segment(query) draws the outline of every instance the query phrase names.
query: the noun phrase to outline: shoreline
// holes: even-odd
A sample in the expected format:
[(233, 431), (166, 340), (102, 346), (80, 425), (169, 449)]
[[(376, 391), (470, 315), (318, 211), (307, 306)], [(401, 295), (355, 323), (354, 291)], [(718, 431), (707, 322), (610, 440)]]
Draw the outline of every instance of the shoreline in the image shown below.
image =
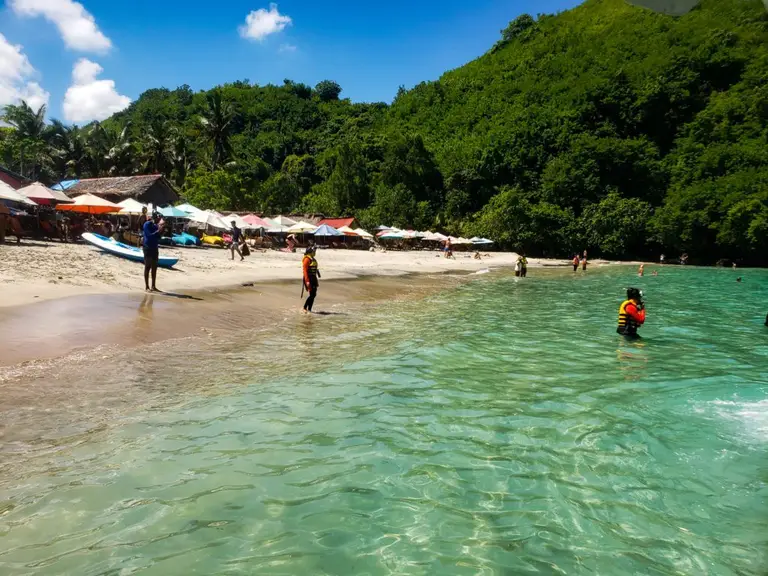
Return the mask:
[[(102, 252), (86, 244), (67, 244), (27, 241), (19, 245), (11, 244), (0, 245), (0, 308), (22, 306), (51, 300), (78, 296), (116, 294), (143, 294), (143, 266)], [(287, 281), (300, 282), (302, 252), (290, 253), (275, 251), (253, 251), (245, 262), (231, 261), (227, 250), (208, 248), (166, 248), (161, 252), (181, 259), (173, 270), (159, 269), (158, 286), (162, 291), (192, 293), (219, 290), (235, 290), (245, 285)], [(441, 253), (433, 251), (389, 252), (374, 252), (321, 249), (318, 254), (323, 280), (356, 279), (374, 277), (395, 277), (416, 274), (471, 273), (490, 268), (513, 268), (518, 255), (510, 252), (490, 252), (479, 261), (471, 257), (472, 253), (457, 253), (454, 260), (445, 259)], [(568, 260), (531, 258), (528, 263), (531, 268), (568, 266)], [(594, 267), (611, 263), (607, 261), (599, 260), (591, 263)]]

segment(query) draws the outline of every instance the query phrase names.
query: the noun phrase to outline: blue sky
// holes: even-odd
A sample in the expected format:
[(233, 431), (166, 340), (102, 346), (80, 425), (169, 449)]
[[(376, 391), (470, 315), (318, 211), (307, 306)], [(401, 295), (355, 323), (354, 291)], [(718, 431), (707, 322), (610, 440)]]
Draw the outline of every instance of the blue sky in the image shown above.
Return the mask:
[(36, 104), (48, 101), (49, 116), (80, 123), (103, 117), (120, 108), (149, 88), (189, 85), (196, 91), (224, 82), (247, 78), (258, 84), (281, 83), (285, 77), (312, 85), (325, 78), (340, 82), (344, 96), (356, 101), (390, 101), (401, 84), (407, 87), (431, 79), (484, 53), (499, 37), (499, 30), (520, 13), (556, 12), (577, 5), (577, 0), (392, 0), (385, 2), (282, 0), (273, 5), (266, 1), (224, 0), (214, 5), (193, 0), (83, 0), (5, 0), (0, 19), (0, 106), (23, 96)]

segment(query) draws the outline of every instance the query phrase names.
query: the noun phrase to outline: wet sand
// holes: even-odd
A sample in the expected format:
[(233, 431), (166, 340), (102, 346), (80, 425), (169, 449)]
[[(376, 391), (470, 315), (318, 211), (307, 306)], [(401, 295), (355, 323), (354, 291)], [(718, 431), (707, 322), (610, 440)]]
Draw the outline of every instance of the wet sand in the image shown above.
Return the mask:
[[(210, 290), (182, 293), (151, 294), (143, 293), (93, 294), (48, 300), (25, 306), (5, 308), (0, 319), (0, 333), (4, 334), (6, 342), (0, 349), (0, 366), (12, 366), (20, 363), (54, 358), (99, 346), (133, 347), (170, 339), (194, 336), (213, 337), (223, 331), (268, 328), (302, 316), (301, 282), (295, 280), (291, 282), (266, 282), (230, 290)], [(465, 275), (413, 275), (406, 277), (391, 277), (322, 281), (315, 307), (316, 316), (354, 313), (357, 307), (389, 300), (416, 297), (456, 283)]]

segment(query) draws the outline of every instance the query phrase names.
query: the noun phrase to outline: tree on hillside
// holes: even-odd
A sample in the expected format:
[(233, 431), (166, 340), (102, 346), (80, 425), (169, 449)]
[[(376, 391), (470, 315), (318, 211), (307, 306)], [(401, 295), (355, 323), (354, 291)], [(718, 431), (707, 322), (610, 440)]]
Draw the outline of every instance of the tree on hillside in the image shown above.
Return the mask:
[(338, 100), (343, 88), (337, 83), (330, 80), (324, 80), (316, 84), (315, 91), (321, 101), (325, 102)]
[(230, 140), (235, 114), (231, 103), (223, 100), (221, 91), (215, 90), (206, 95), (206, 108), (201, 112), (200, 121), (207, 142), (212, 146), (211, 157), (211, 169), (215, 170), (226, 163), (232, 155), (232, 148)]

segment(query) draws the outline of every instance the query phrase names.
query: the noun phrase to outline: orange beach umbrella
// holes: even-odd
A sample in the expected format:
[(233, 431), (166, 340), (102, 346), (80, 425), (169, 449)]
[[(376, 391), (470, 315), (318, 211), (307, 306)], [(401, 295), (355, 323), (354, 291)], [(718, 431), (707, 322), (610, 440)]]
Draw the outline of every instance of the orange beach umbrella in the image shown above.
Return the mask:
[(109, 201), (91, 194), (85, 194), (75, 198), (73, 203), (59, 205), (55, 208), (60, 211), (66, 211), (90, 214), (103, 214), (116, 212), (120, 211), (121, 207)]

